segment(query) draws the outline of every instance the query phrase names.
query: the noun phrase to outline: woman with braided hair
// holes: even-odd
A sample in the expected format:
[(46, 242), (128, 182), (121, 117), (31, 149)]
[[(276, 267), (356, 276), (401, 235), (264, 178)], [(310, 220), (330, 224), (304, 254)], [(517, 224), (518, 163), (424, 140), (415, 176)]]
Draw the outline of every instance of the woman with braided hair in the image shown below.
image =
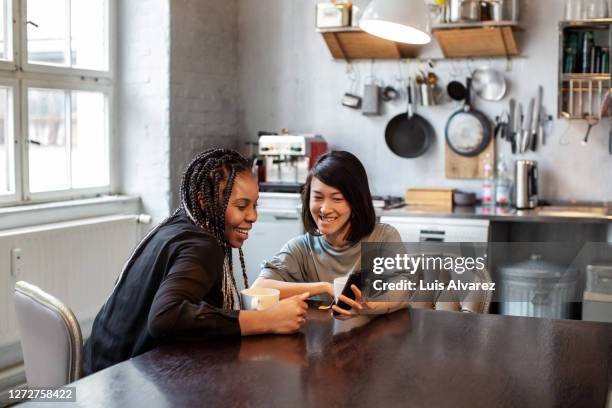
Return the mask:
[(232, 248), (239, 248), (243, 279), (248, 287), (241, 247), (257, 217), (258, 185), (247, 160), (235, 151), (224, 149), (210, 149), (195, 157), (184, 172), (181, 185), (181, 203), (178, 209), (149, 233), (136, 248), (126, 263), (110, 296), (96, 317), (84, 352), (84, 373), (89, 374), (147, 351), (164, 342), (175, 340), (199, 340), (223, 336), (230, 337), (263, 333), (289, 333), (297, 331), (305, 321), (307, 293), (283, 300), (271, 308), (261, 311), (246, 311), (236, 310), (240, 303), (232, 270)]

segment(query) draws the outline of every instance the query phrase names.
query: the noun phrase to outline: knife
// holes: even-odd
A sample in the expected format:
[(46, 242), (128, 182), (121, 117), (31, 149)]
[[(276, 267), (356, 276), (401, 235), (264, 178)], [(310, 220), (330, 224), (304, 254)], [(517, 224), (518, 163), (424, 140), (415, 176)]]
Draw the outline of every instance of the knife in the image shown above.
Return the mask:
[(521, 130), (520, 132), (522, 117), (522, 104), (519, 103), (515, 111), (515, 115), (513, 127), (512, 132), (512, 154), (516, 154), (519, 149), (521, 142)]
[(512, 142), (513, 135), (514, 131), (515, 112), (516, 106), (516, 101), (512, 98), (509, 103), (509, 108), (508, 125), (507, 123), (508, 128), (507, 141)]
[(542, 106), (543, 88), (542, 86), (539, 86), (536, 98), (534, 115), (532, 119), (531, 128), (531, 133), (532, 141), (531, 139), (530, 150), (535, 151), (538, 143), (539, 129), (541, 124), (540, 119), (540, 114)]
[(531, 138), (531, 125), (533, 120), (534, 108), (535, 101), (533, 97), (530, 101), (527, 112), (523, 124), (523, 132), (521, 144), (520, 148), (520, 152), (523, 153), (527, 151), (528, 146), (530, 146)]

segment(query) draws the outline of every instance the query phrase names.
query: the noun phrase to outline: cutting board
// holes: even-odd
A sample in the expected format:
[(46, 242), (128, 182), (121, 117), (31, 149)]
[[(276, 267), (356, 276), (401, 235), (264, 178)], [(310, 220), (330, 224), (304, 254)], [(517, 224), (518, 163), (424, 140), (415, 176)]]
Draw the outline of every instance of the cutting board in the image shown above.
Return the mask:
[(479, 155), (471, 157), (467, 157), (459, 155), (452, 151), (449, 146), (445, 143), (445, 172), (446, 178), (453, 179), (484, 179), (484, 159), (488, 153), (493, 161), (495, 157), (495, 138), (493, 137), (487, 147)]
[(453, 204), (453, 189), (443, 188), (435, 189), (437, 188), (412, 188), (405, 191), (405, 201), (407, 205), (420, 206), (438, 206), (452, 208)]

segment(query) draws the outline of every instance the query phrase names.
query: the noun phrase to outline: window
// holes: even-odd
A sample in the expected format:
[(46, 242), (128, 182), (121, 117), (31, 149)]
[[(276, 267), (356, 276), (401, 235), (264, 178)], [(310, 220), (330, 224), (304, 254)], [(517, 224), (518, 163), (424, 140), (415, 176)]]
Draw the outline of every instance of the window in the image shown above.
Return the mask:
[(27, 63), (103, 71), (108, 70), (108, 29), (107, 6), (105, 0), (27, 0)]
[(111, 191), (112, 170), (110, 157), (112, 112), (111, 104), (113, 84), (111, 34), (110, 36), (112, 0), (0, 0), (0, 118), (0, 203), (10, 203), (84, 197)]
[(12, 33), (10, 21), (12, 12), (11, 2), (4, 0), (0, 6), (0, 22), (2, 25), (2, 29), (0, 29), (0, 60), (8, 61), (12, 61)]
[(15, 176), (14, 172), (15, 168), (14, 149), (14, 135), (12, 115), (13, 99), (13, 91), (11, 87), (5, 86), (0, 86), (0, 194), (5, 195), (10, 194), (14, 194), (15, 190)]

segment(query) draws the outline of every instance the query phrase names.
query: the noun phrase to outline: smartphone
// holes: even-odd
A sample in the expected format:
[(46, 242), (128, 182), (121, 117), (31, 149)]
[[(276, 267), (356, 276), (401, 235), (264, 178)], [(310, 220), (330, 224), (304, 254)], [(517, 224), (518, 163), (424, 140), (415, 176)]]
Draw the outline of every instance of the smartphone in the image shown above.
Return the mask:
[[(361, 271), (357, 271), (350, 274), (344, 287), (341, 294), (352, 300), (355, 300), (355, 294), (351, 288), (352, 285), (355, 285), (358, 289), (362, 289), (361, 285), (362, 283), (362, 275)], [(336, 305), (345, 310), (350, 310), (351, 306), (340, 300), (336, 301)], [(333, 315), (337, 316), (339, 313), (333, 310)]]

